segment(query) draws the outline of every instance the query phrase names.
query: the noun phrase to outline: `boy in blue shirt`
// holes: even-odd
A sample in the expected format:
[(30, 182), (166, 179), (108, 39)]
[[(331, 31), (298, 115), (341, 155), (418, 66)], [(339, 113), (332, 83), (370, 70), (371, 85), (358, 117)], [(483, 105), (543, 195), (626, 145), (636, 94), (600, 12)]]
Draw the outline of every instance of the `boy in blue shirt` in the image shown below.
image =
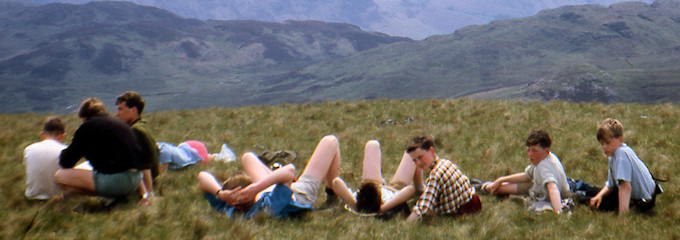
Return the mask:
[(603, 151), (608, 158), (608, 179), (606, 184), (595, 197), (591, 198), (590, 202), (590, 206), (595, 209), (606, 210), (612, 211), (617, 209), (619, 214), (626, 212), (630, 207), (634, 207), (643, 212), (649, 210), (654, 207), (655, 201), (656, 189), (657, 185), (646, 165), (640, 160), (633, 150), (624, 143), (623, 134), (623, 125), (617, 120), (609, 118), (599, 124), (597, 132), (597, 138), (601, 145)]

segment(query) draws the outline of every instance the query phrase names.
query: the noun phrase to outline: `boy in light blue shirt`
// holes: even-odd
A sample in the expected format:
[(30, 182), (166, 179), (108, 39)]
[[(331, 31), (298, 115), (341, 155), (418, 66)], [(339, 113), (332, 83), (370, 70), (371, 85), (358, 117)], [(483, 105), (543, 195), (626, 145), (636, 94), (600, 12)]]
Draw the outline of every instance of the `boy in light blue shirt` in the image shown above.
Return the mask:
[(640, 160), (633, 150), (624, 143), (623, 134), (623, 125), (617, 120), (609, 118), (603, 121), (599, 126), (597, 132), (597, 138), (601, 145), (603, 151), (608, 157), (608, 180), (605, 187), (602, 188), (597, 195), (590, 200), (590, 207), (602, 210), (618, 210), (619, 215), (625, 212), (632, 206), (643, 212), (649, 210), (654, 207), (656, 194), (657, 185), (646, 165)]

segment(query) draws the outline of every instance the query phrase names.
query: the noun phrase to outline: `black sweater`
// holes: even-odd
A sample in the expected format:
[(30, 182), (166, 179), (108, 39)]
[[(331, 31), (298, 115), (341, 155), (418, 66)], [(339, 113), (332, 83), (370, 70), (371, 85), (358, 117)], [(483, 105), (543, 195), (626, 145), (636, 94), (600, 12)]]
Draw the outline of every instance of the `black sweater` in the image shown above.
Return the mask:
[(129, 126), (121, 120), (102, 114), (90, 118), (84, 121), (82, 125), (76, 130), (71, 144), (61, 152), (59, 164), (64, 168), (72, 168), (83, 156), (89, 161), (95, 171), (107, 174), (119, 173), (131, 169), (140, 169), (140, 159), (142, 152), (137, 140)]

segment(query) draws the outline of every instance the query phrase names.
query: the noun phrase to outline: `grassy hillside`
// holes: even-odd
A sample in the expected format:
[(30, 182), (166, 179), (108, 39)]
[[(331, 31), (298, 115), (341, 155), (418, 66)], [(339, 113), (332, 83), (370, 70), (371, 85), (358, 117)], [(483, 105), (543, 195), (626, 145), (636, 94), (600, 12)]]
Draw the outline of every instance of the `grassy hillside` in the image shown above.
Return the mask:
[[(285, 221), (261, 218), (246, 221), (228, 219), (211, 209), (201, 195), (196, 182), (196, 175), (201, 170), (211, 171), (222, 180), (239, 169), (236, 164), (212, 162), (165, 174), (159, 180), (159, 190), (162, 197), (155, 200), (154, 205), (146, 208), (137, 207), (134, 202), (118, 206), (108, 212), (73, 212), (75, 208), (92, 205), (94, 200), (87, 197), (73, 197), (61, 202), (27, 202), (23, 196), (25, 176), (21, 162), (23, 148), (37, 140), (43, 114), (0, 114), (0, 186), (0, 238), (15, 239), (91, 238), (208, 239), (348, 238), (369, 239), (461, 238), (542, 239), (550, 238), (597, 239), (679, 239), (680, 228), (675, 224), (680, 216), (680, 204), (676, 176), (680, 175), (680, 168), (676, 161), (680, 156), (679, 118), (680, 108), (675, 105), (614, 104), (551, 102), (458, 100), (382, 100), (226, 108), (214, 108), (174, 111), (161, 111), (144, 114), (157, 141), (177, 142), (192, 139), (204, 140), (211, 152), (217, 152), (224, 141), (238, 154), (258, 149), (253, 146), (259, 144), (272, 149), (294, 149), (301, 155), (295, 163), (299, 173), (312, 152), (317, 141), (326, 134), (335, 134), (341, 142), (342, 175), (353, 187), (359, 183), (364, 142), (375, 138), (382, 143), (384, 178), (391, 178), (407, 142), (414, 134), (427, 133), (436, 136), (438, 155), (453, 160), (468, 176), (490, 179), (508, 173), (522, 171), (528, 163), (523, 142), (531, 128), (544, 128), (552, 134), (554, 144), (551, 150), (561, 158), (568, 176), (599, 185), (605, 181), (607, 164), (594, 135), (597, 122), (607, 117), (617, 118), (624, 124), (626, 141), (659, 177), (668, 178), (670, 182), (662, 185), (667, 192), (659, 196), (656, 207), (652, 214), (630, 213), (620, 217), (579, 207), (570, 215), (535, 215), (526, 211), (524, 206), (516, 202), (482, 195), (483, 210), (481, 214), (457, 219), (437, 218), (415, 225), (405, 224), (401, 216), (386, 221), (356, 216), (341, 209), (311, 213), (300, 219)], [(61, 116), (68, 120), (68, 137), (80, 123), (73, 114)], [(397, 124), (380, 124), (391, 118)]]

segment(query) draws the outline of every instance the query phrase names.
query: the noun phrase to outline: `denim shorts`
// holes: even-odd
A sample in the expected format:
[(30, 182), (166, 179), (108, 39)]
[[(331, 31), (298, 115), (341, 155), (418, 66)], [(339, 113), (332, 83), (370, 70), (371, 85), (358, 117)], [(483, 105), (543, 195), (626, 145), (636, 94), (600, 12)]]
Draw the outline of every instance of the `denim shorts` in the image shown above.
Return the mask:
[(106, 174), (95, 171), (93, 171), (93, 178), (95, 186), (95, 192), (101, 196), (115, 198), (124, 197), (130, 194), (136, 190), (140, 185), (142, 178), (142, 172), (134, 170), (136, 171), (126, 171), (118, 173), (112, 174)]

